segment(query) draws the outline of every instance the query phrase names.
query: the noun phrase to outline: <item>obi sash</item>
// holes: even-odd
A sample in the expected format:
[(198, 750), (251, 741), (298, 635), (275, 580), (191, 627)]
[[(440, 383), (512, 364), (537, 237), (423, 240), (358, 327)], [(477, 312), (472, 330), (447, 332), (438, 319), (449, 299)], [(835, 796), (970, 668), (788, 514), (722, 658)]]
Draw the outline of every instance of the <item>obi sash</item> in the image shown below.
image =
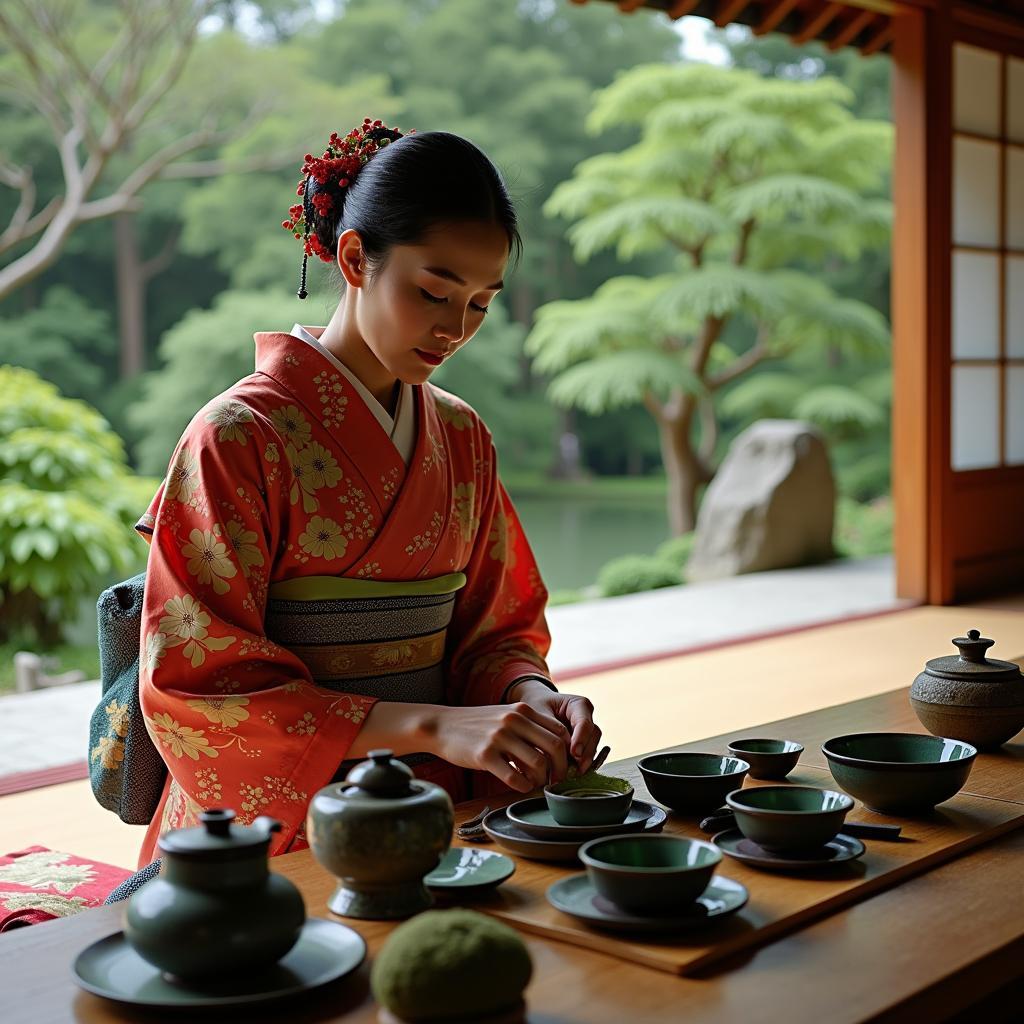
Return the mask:
[[(453, 614), (456, 595), (467, 580), (461, 572), (432, 579), (392, 582), (324, 576), (299, 577), (275, 583), (269, 588), (265, 616), (265, 633), (274, 643), (289, 650), (305, 664), (317, 686), (341, 692), (356, 693), (387, 701), (445, 704), (444, 659), (447, 629)], [(399, 758), (411, 766), (433, 760), (432, 755), (421, 753)], [(342, 778), (358, 760), (342, 761), (335, 778)]]

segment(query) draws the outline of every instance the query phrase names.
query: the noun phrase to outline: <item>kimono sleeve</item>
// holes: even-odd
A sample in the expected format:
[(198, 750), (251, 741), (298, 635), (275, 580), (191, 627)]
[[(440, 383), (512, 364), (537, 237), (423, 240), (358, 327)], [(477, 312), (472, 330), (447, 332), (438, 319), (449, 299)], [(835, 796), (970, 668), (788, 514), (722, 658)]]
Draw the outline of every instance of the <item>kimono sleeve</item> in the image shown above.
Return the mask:
[(468, 579), (457, 600), (449, 635), (453, 637), (446, 694), (450, 705), (480, 705), (504, 703), (508, 689), (523, 678), (538, 678), (554, 689), (545, 659), (551, 641), (544, 613), (548, 594), (511, 500), (497, 476), (495, 453), (488, 437), (491, 455), (479, 524), (469, 562), (463, 571)]
[(212, 805), (233, 807), (244, 824), (265, 813), (281, 820), (285, 827), (273, 840), (271, 854), (287, 849), (303, 822), (308, 801), (335, 773), (375, 701), (370, 698), (317, 688), (301, 659), (266, 638), (263, 623), (267, 589), (288, 503), (282, 488), (276, 437), (241, 401), (222, 401), (197, 415), (179, 443), (164, 484), (136, 529), (150, 540), (140, 642), (140, 701), (148, 729), (191, 816)]

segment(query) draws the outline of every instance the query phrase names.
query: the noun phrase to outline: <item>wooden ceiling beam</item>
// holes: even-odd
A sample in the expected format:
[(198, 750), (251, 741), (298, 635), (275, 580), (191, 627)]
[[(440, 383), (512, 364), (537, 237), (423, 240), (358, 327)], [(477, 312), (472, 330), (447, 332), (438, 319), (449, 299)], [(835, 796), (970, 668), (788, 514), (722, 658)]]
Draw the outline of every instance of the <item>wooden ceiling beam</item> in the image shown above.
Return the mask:
[(690, 14), (699, 4), (701, 0), (678, 0), (668, 8), (666, 12), (672, 20), (677, 20)]
[(827, 2), (815, 14), (810, 16), (801, 29), (790, 36), (795, 45), (802, 45), (816, 38), (845, 8), (844, 3), (832, 2)]
[(862, 32), (876, 17), (875, 12), (869, 10), (858, 13), (846, 23), (827, 44), (829, 50), (835, 52), (848, 44)]
[(734, 20), (749, 4), (751, 0), (720, 0), (717, 12), (713, 20), (716, 27), (723, 28)]
[(892, 38), (894, 30), (891, 19), (877, 31), (864, 45), (860, 47), (859, 51), (862, 56), (869, 56), (881, 50)]
[(633, 13), (638, 8), (644, 4), (644, 0), (617, 0), (617, 5), (620, 11), (627, 14)]
[(762, 36), (772, 31), (799, 4), (800, 0), (780, 0), (773, 8), (765, 14), (761, 22), (753, 27), (753, 35)]

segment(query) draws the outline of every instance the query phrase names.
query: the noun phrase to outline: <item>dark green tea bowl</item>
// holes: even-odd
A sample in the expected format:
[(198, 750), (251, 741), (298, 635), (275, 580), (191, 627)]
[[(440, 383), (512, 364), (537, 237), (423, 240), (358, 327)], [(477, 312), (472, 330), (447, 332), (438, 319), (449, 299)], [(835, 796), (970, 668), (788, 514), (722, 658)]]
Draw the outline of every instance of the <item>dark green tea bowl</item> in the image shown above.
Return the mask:
[(728, 793), (741, 787), (750, 767), (748, 762), (735, 757), (703, 752), (680, 752), (647, 755), (639, 760), (638, 766), (648, 790), (656, 800), (675, 811), (694, 813), (704, 813), (721, 806)]
[(722, 856), (718, 849), (706, 841), (662, 834), (636, 834), (595, 839), (581, 845), (578, 855), (599, 894), (626, 911), (645, 914), (676, 910), (694, 901), (704, 892)]
[(871, 809), (888, 814), (922, 813), (951, 798), (963, 787), (978, 753), (975, 747), (963, 741), (927, 735), (903, 733), (860, 733), (831, 738), (823, 744), (822, 749), (836, 783)]
[(792, 771), (804, 749), (802, 745), (793, 741), (763, 738), (746, 738), (732, 741), (727, 748), (730, 754), (748, 762), (750, 766), (749, 774), (753, 778), (763, 780), (782, 780)]
[(853, 808), (853, 801), (846, 793), (803, 786), (765, 786), (740, 790), (727, 795), (726, 803), (733, 812), (737, 826), (744, 835), (758, 845), (773, 852), (784, 852), (815, 848), (825, 845), (840, 832), (846, 815)]
[(566, 779), (556, 785), (544, 787), (544, 796), (551, 815), (560, 824), (570, 826), (609, 825), (618, 824), (624, 821), (632, 805), (634, 789), (626, 780), (589, 771), (586, 775)]

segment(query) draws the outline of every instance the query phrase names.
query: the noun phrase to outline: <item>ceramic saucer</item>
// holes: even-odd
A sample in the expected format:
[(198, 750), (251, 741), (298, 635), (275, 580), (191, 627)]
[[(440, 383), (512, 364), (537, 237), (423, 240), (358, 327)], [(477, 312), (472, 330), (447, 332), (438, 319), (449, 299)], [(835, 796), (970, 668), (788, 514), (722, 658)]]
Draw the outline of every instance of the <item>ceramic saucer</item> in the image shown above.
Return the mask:
[(515, 870), (515, 861), (499, 852), (480, 848), (452, 847), (446, 853), (438, 866), (423, 879), (429, 889), (468, 893), (497, 886), (511, 876)]
[(342, 977), (358, 967), (366, 955), (366, 944), (358, 933), (343, 924), (309, 917), (304, 924), (298, 941), (288, 954), (271, 967), (230, 977), (205, 985), (188, 986), (167, 980), (159, 969), (140, 957), (127, 942), (121, 930), (90, 945), (77, 956), (72, 968), (77, 984), (91, 993), (122, 1003), (143, 1006), (172, 1007), (208, 1007), (255, 1003), (297, 994)]
[(731, 829), (712, 836), (711, 842), (724, 853), (740, 861), (770, 870), (791, 871), (806, 870), (841, 863), (858, 858), (865, 852), (865, 846), (859, 839), (840, 833), (825, 845), (812, 850), (781, 853), (777, 853), (767, 850), (745, 837), (739, 829)]
[(653, 804), (634, 799), (624, 822), (603, 825), (569, 826), (558, 823), (552, 815), (544, 798), (530, 798), (513, 803), (505, 808), (509, 821), (528, 834), (543, 839), (562, 841), (576, 839), (582, 841), (614, 834), (640, 831), (656, 809)]
[[(581, 838), (561, 840), (542, 839), (531, 835), (509, 820), (505, 808), (500, 808), (486, 815), (482, 823), (485, 833), (502, 847), (515, 854), (534, 859), (560, 861), (576, 861), (579, 848), (585, 840)], [(633, 832), (660, 832), (668, 816), (661, 808), (650, 805), (653, 809), (651, 814), (643, 825), (634, 827)]]
[(585, 873), (569, 876), (554, 883), (547, 889), (546, 898), (555, 908), (586, 923), (607, 929), (621, 931), (666, 932), (681, 931), (708, 925), (741, 909), (749, 899), (747, 889), (740, 883), (720, 875), (714, 875), (706, 890), (695, 902), (680, 910), (658, 915), (641, 915), (623, 910), (597, 892), (589, 876)]

